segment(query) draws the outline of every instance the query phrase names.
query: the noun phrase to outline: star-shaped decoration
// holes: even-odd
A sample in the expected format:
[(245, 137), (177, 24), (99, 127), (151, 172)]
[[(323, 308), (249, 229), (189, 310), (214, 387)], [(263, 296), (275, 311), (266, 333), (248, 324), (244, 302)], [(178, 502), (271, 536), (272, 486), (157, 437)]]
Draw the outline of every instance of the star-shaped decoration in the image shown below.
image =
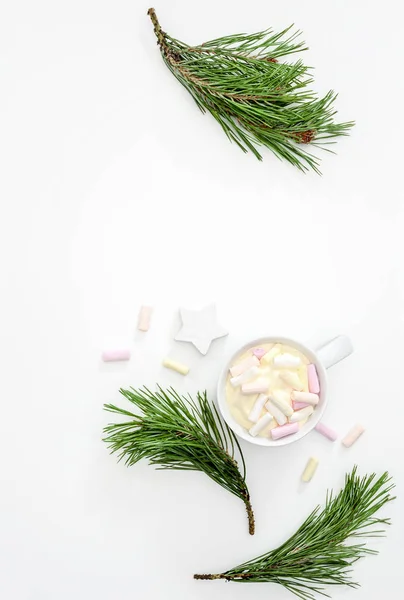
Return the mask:
[(229, 333), (218, 323), (216, 315), (216, 306), (212, 304), (200, 310), (190, 310), (181, 308), (180, 313), (182, 321), (182, 327), (175, 337), (175, 340), (190, 342), (198, 349), (201, 354), (206, 355), (213, 340), (225, 336)]

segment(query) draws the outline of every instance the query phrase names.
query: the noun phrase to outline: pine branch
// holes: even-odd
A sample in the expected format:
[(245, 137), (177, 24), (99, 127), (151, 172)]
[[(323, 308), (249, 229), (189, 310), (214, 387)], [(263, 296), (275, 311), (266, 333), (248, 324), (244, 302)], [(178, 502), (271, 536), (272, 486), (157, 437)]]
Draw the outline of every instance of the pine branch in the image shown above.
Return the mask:
[[(206, 392), (197, 394), (196, 401), (189, 397), (180, 396), (172, 387), (165, 391), (159, 386), (155, 394), (147, 388), (125, 390), (121, 388), (120, 393), (144, 414), (138, 415), (110, 404), (104, 405), (105, 410), (130, 418), (128, 422), (110, 424), (103, 429), (106, 435), (104, 439), (111, 451), (119, 453), (119, 460), (124, 459), (126, 465), (131, 466), (143, 458), (149, 459), (149, 464), (156, 465), (161, 469), (169, 469), (202, 471), (217, 483), (243, 501), (247, 511), (250, 535), (254, 534), (255, 527), (254, 516), (245, 479), (246, 473), (244, 458), (236, 437), (229, 427), (221, 419), (215, 406), (208, 401)], [(237, 449), (242, 463), (242, 473), (235, 459)]]
[(303, 171), (312, 169), (319, 173), (319, 160), (302, 147), (309, 145), (324, 147), (329, 138), (347, 135), (354, 122), (334, 123), (336, 93), (330, 91), (321, 99), (307, 87), (314, 81), (309, 74), (310, 70), (300, 60), (293, 64), (277, 62), (279, 58), (307, 50), (303, 42), (296, 40), (300, 35), (299, 31), (291, 33), (291, 26), (278, 34), (269, 29), (253, 34), (238, 34), (216, 39), (197, 46), (190, 46), (172, 37), (161, 29), (154, 9), (150, 7), (148, 14), (152, 21), (163, 60), (172, 73), (189, 92), (202, 112), (209, 112), (219, 123), (230, 140), (234, 142), (245, 152), (251, 151), (261, 161), (259, 146), (267, 146), (278, 158), (286, 160)]
[(358, 583), (351, 580), (350, 574), (352, 565), (359, 559), (368, 554), (378, 554), (375, 550), (367, 548), (364, 543), (347, 542), (347, 538), (380, 537), (385, 533), (381, 526), (390, 525), (390, 520), (372, 516), (383, 506), (395, 499), (389, 493), (394, 487), (387, 472), (377, 479), (375, 474), (367, 475), (361, 478), (357, 474), (357, 466), (346, 476), (344, 487), (335, 498), (332, 492), (327, 493), (325, 508), (317, 507), (295, 533), (286, 542), (276, 549), (220, 574), (194, 575), (194, 578), (208, 580), (221, 579), (238, 582), (271, 582), (280, 584), (303, 600), (314, 600), (316, 593), (328, 597), (324, 590), (324, 585), (346, 585), (353, 588), (358, 587)]

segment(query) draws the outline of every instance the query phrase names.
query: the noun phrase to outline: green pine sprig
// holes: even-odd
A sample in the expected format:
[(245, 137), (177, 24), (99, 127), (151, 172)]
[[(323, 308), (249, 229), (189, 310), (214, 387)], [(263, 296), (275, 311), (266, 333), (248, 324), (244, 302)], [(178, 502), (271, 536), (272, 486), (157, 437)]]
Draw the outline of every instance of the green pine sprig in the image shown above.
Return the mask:
[(190, 46), (172, 37), (161, 29), (154, 8), (148, 9), (163, 60), (172, 73), (189, 92), (202, 112), (209, 112), (219, 123), (229, 139), (234, 142), (245, 152), (251, 151), (261, 161), (259, 146), (266, 146), (279, 158), (287, 161), (304, 171), (311, 169), (319, 173), (319, 160), (304, 148), (310, 145), (325, 148), (332, 138), (347, 135), (354, 122), (334, 123), (336, 95), (332, 90), (320, 99), (309, 87), (313, 82), (310, 69), (300, 60), (294, 63), (281, 63), (278, 59), (307, 49), (304, 43), (298, 40), (300, 32), (291, 33), (292, 26), (277, 34), (270, 29), (253, 34), (239, 34), (222, 37), (196, 46)]
[(315, 600), (315, 593), (328, 597), (324, 590), (324, 585), (345, 585), (355, 589), (359, 584), (351, 579), (351, 567), (360, 558), (377, 552), (366, 547), (362, 541), (354, 542), (351, 538), (381, 537), (384, 533), (382, 526), (391, 524), (389, 519), (374, 517), (375, 513), (388, 503), (395, 499), (389, 493), (394, 487), (387, 472), (377, 479), (375, 474), (359, 477), (355, 466), (351, 473), (346, 475), (344, 488), (334, 497), (332, 492), (327, 493), (325, 508), (317, 507), (295, 533), (283, 544), (274, 550), (220, 574), (194, 575), (195, 579), (213, 580), (218, 579), (237, 582), (267, 582), (278, 583), (303, 600)]
[[(111, 404), (103, 405), (106, 410), (129, 418), (127, 422), (110, 424), (104, 428), (105, 441), (112, 452), (118, 453), (120, 460), (124, 459), (129, 467), (144, 458), (149, 459), (149, 464), (158, 465), (158, 469), (170, 469), (202, 471), (214, 481), (243, 501), (247, 511), (250, 535), (254, 534), (255, 526), (254, 517), (246, 481), (246, 470), (242, 451), (235, 435), (219, 415), (215, 405), (208, 401), (206, 392), (197, 394), (196, 398), (181, 396), (172, 388), (165, 390), (159, 386), (155, 394), (146, 387), (139, 390), (132, 389), (121, 389), (120, 393), (143, 413), (139, 415)], [(242, 466), (241, 472), (235, 457), (237, 450)]]

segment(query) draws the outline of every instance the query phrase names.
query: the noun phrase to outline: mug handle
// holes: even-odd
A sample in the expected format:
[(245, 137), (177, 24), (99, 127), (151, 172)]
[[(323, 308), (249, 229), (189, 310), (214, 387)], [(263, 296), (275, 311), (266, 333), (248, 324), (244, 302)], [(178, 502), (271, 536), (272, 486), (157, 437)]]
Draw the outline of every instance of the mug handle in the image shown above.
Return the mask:
[(340, 335), (330, 341), (317, 350), (317, 355), (320, 361), (326, 369), (331, 367), (346, 358), (353, 352), (353, 348), (351, 340), (345, 335)]

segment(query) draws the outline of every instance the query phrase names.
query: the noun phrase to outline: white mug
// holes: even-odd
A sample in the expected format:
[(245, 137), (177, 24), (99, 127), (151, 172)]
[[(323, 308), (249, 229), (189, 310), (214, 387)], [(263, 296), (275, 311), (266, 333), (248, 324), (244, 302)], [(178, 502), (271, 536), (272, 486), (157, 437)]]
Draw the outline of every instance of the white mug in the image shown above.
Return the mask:
[[(231, 429), (240, 437), (254, 444), (264, 446), (280, 446), (292, 443), (302, 438), (313, 429), (321, 419), (327, 404), (327, 369), (349, 356), (353, 351), (352, 343), (348, 337), (342, 335), (335, 338), (314, 352), (301, 343), (295, 340), (281, 337), (270, 336), (257, 339), (246, 344), (235, 352), (223, 369), (219, 378), (217, 392), (218, 405), (222, 416)], [(294, 347), (305, 355), (316, 367), (320, 385), (319, 402), (311, 416), (298, 432), (275, 441), (265, 437), (254, 437), (234, 419), (229, 409), (226, 398), (226, 381), (230, 367), (241, 354), (250, 349), (268, 343), (280, 343)]]

